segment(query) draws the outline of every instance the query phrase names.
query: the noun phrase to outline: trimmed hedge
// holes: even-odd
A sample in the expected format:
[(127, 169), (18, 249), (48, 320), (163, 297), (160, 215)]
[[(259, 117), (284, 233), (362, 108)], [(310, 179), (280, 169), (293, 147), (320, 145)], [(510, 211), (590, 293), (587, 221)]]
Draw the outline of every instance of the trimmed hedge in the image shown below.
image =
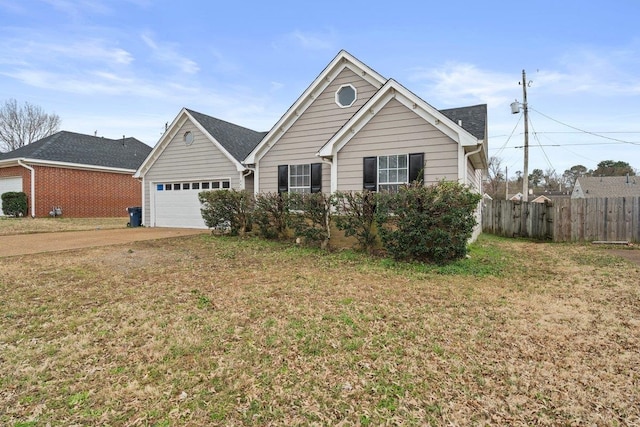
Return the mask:
[(306, 243), (328, 247), (331, 229), (331, 222), (334, 218), (337, 228), (344, 231), (346, 237), (354, 236), (362, 250), (372, 252), (380, 246), (389, 255), (398, 260), (444, 263), (463, 258), (467, 252), (467, 243), (471, 236), (476, 223), (475, 213), (481, 196), (470, 191), (468, 187), (456, 182), (442, 181), (435, 185), (425, 186), (418, 182), (402, 187), (395, 193), (379, 193), (365, 192), (325, 194), (268, 193), (255, 196), (245, 191), (227, 190), (206, 191), (199, 193), (203, 217), (208, 227), (227, 230), (234, 234), (242, 235), (251, 229), (251, 224), (257, 224), (262, 237), (284, 239), (293, 236), (304, 239)]
[(27, 215), (28, 208), (27, 201), (27, 197), (26, 193), (22, 192), (6, 192), (1, 195), (2, 203), (2, 210), (5, 216), (10, 216), (19, 217)]

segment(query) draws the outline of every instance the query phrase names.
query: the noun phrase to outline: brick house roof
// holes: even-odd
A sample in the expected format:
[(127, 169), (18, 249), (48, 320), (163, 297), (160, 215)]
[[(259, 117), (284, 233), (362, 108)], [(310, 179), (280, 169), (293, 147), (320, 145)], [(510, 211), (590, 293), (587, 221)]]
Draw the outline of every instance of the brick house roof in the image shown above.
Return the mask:
[(134, 138), (112, 139), (64, 131), (60, 131), (54, 134), (12, 151), (0, 154), (0, 161), (4, 160), (24, 158), (44, 161), (59, 162), (133, 170), (139, 167), (151, 151), (151, 147)]

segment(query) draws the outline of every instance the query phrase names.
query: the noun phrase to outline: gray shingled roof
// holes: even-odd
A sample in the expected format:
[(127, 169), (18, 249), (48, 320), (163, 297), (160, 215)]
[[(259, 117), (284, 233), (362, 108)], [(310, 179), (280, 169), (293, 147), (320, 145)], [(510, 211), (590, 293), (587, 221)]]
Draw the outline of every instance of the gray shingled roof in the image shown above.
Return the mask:
[(487, 108), (486, 103), (474, 106), (455, 108), (440, 110), (439, 111), (457, 124), (460, 120), (462, 123), (462, 128), (464, 129), (478, 139), (482, 140), (486, 140), (486, 130)]
[(135, 170), (139, 167), (151, 151), (151, 147), (132, 137), (116, 140), (64, 131), (60, 131), (52, 135), (7, 153), (0, 154), (0, 161), (20, 158), (106, 167)]
[[(640, 196), (640, 177), (636, 176), (612, 176), (608, 177), (582, 177), (577, 179), (576, 185), (581, 191), (584, 196), (577, 194), (573, 196), (589, 198), (606, 197), (627, 197)], [(574, 194), (576, 190), (574, 187)]]
[(210, 116), (187, 109), (194, 119), (198, 121), (207, 131), (213, 137), (233, 156), (241, 163), (247, 156), (258, 144), (268, 132), (259, 132), (230, 123)]

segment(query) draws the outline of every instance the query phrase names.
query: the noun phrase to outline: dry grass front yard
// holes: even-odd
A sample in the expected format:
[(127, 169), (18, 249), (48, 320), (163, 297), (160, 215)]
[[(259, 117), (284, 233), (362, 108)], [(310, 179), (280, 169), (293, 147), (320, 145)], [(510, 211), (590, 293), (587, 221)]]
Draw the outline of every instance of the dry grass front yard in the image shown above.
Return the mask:
[(448, 267), (428, 267), (373, 260), (349, 251), (330, 254), (250, 239), (241, 240), (199, 236), (79, 251), (1, 259), (0, 279), (0, 424), (9, 426), (100, 425), (161, 426), (182, 425), (640, 425), (640, 267), (592, 246), (539, 244), (484, 236), (473, 248), (471, 258)]
[(129, 217), (117, 218), (66, 218), (62, 217), (52, 218), (18, 218), (0, 217), (0, 236), (30, 233), (39, 233), (65, 231), (71, 231), (92, 230), (98, 228), (106, 229), (121, 228), (126, 227), (129, 220)]

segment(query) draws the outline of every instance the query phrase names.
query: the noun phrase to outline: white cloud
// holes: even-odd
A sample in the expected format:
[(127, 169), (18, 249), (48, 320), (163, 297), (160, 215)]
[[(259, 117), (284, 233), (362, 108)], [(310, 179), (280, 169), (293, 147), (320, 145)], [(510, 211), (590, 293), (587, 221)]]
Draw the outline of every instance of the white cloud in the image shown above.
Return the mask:
[(334, 31), (330, 30), (325, 32), (304, 32), (297, 30), (289, 34), (289, 37), (298, 45), (309, 50), (335, 50), (334, 48), (336, 36)]
[(423, 88), (427, 95), (424, 99), (437, 100), (447, 105), (454, 105), (459, 106), (466, 103), (478, 103), (499, 104), (505, 103), (511, 99), (515, 82), (513, 77), (502, 73), (479, 69), (474, 65), (466, 63), (450, 62), (431, 70), (417, 69), (412, 73), (409, 79)]
[(109, 13), (110, 10), (103, 1), (97, 0), (41, 0), (50, 5), (56, 9), (74, 18), (78, 18), (86, 13), (95, 14), (104, 14)]
[(111, 46), (109, 41), (98, 39), (89, 39), (69, 42), (65, 40), (45, 41), (48, 35), (36, 35), (29, 39), (23, 39), (5, 38), (0, 41), (0, 63), (17, 63), (16, 58), (20, 58), (20, 64), (36, 64), (42, 63), (49, 67), (69, 66), (70, 61), (83, 61), (101, 63), (108, 67), (114, 64), (125, 65), (131, 63), (134, 59), (131, 53), (123, 49)]
[(155, 59), (163, 63), (176, 67), (186, 74), (195, 74), (199, 72), (200, 68), (196, 62), (188, 58), (179, 52), (179, 45), (172, 43), (164, 43), (160, 44), (154, 40), (153, 35), (148, 32), (142, 34), (141, 37), (145, 44), (150, 48)]

